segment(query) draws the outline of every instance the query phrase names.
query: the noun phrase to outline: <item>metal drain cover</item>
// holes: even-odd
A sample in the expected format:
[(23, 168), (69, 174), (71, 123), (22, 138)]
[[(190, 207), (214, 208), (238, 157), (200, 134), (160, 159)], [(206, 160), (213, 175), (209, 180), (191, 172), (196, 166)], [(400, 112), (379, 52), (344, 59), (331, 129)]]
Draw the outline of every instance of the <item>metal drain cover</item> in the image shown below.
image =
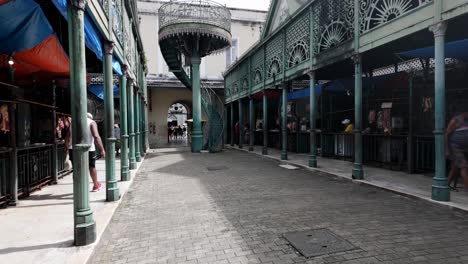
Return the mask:
[(211, 171), (216, 171), (225, 170), (229, 168), (225, 166), (211, 166), (206, 168), (208, 169), (206, 170)]
[(308, 230), (296, 232), (292, 232), (284, 234), (284, 238), (289, 241), (294, 248), (307, 258), (312, 257), (352, 250), (357, 248), (349, 242), (327, 229), (315, 229), (313, 230)]

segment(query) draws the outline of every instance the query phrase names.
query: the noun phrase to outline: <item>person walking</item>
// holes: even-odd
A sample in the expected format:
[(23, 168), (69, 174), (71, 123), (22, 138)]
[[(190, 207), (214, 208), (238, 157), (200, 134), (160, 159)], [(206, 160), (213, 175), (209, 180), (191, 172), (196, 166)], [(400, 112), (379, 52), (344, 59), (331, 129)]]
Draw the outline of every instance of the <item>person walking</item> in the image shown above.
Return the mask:
[[(89, 170), (90, 176), (93, 182), (93, 187), (92, 192), (97, 192), (102, 188), (102, 184), (98, 181), (97, 177), (96, 162), (97, 157), (96, 156), (96, 151), (95, 142), (101, 151), (100, 154), (100, 158), (105, 158), (105, 150), (101, 138), (99, 134), (98, 129), (96, 122), (91, 118), (93, 118), (92, 114), (88, 113), (87, 116), (87, 124), (88, 128), (86, 138), (86, 143), (92, 147), (88, 150), (89, 160)], [(65, 141), (69, 153), (70, 160), (73, 164), (73, 155), (72, 146), (73, 146), (72, 139), (72, 121), (70, 124), (70, 128)]]
[(120, 142), (121, 137), (121, 133), (120, 129), (119, 124), (115, 124), (114, 127), (114, 136), (116, 139), (115, 150), (116, 148), (116, 155), (119, 156), (120, 154), (121, 140)]
[(464, 186), (466, 190), (468, 187), (468, 111), (452, 118), (448, 125), (445, 135), (446, 149), (446, 154), (450, 159), (451, 165), (451, 169), (449, 173), (448, 184), (451, 188), (450, 184), (455, 180), (455, 187), (452, 188), (456, 190), (456, 181), (458, 176), (461, 175), (464, 180)]

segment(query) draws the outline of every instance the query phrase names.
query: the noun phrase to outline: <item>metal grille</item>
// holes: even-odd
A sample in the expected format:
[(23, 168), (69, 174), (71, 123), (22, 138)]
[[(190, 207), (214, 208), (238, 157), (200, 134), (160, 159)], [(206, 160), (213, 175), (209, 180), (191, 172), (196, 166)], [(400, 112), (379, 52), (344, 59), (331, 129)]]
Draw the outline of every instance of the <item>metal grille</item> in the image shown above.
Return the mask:
[(360, 10), (360, 31), (364, 32), (393, 20), (416, 8), (433, 2), (433, 0), (359, 0)]
[(317, 2), (313, 7), (314, 27), (314, 50), (317, 53), (333, 48), (352, 38), (354, 33), (354, 7), (353, 0), (322, 0)]
[(37, 186), (46, 182), (51, 178), (52, 172), (52, 146), (46, 146), (44, 147), (27, 149), (18, 151), (18, 188), (22, 190), (23, 195), (27, 195)]
[(305, 257), (314, 257), (328, 254), (335, 253), (352, 250), (357, 248), (349, 242), (327, 229), (316, 229), (314, 230), (310, 230), (295, 232), (286, 233), (284, 236), (292, 245), (295, 248)]
[(122, 4), (121, 0), (112, 0), (112, 13), (114, 17), (113, 22), (113, 30), (116, 37), (118, 41), (122, 44), (123, 33), (123, 29), (122, 10)]
[(263, 81), (264, 73), (264, 46), (257, 51), (257, 52), (253, 54), (251, 62), (252, 68), (251, 77), (252, 75), (252, 83), (255, 85), (259, 84)]
[(391, 74), (395, 73), (395, 66), (391, 65), (393, 66), (388, 66), (380, 68), (373, 70), (373, 76), (379, 76)]
[(104, 10), (105, 14), (108, 15), (108, 0), (98, 0), (98, 1), (101, 5), (103, 10)]
[(0, 152), (0, 203), (8, 194), (9, 196), (9, 182), (10, 172), (9, 168), (10, 160), (10, 152), (6, 151), (4, 152)]
[(241, 88), (241, 92), (245, 92), (249, 90), (249, 62), (248, 60), (244, 60), (239, 67), (240, 67), (240, 74)]
[(271, 78), (276, 75), (282, 73), (283, 69), (283, 60), (284, 38), (284, 34), (280, 33), (272, 40), (267, 44), (266, 49), (266, 56), (267, 74), (267, 78)]
[(423, 70), (423, 65), (420, 59), (412, 59), (398, 64), (398, 72), (403, 72), (401, 71), (410, 72), (417, 72)]
[(306, 11), (304, 14), (295, 21), (292, 25), (287, 28), (286, 33), (286, 41), (287, 45), (286, 49), (286, 53), (288, 57), (287, 68), (291, 68), (303, 62), (308, 60), (310, 56), (310, 22), (309, 15)]

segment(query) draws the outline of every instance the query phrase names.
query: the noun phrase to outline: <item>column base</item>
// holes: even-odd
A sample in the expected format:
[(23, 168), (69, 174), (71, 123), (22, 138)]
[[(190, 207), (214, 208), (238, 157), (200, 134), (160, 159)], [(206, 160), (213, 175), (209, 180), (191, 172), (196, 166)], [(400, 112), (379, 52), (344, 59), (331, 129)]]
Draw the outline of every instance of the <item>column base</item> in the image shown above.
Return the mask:
[(141, 162), (141, 156), (140, 155), (136, 155), (136, 162)]
[(129, 181), (131, 176), (130, 172), (129, 171), (129, 167), (127, 166), (123, 167), (121, 167), (121, 181)]
[(254, 151), (254, 147), (253, 146), (249, 146), (248, 152), (249, 151)]
[(136, 160), (134, 159), (132, 160), (130, 160), (130, 170), (135, 170), (137, 167)]
[(281, 154), (281, 160), (287, 160), (288, 158), (287, 153), (283, 152)]
[(75, 246), (83, 246), (91, 244), (95, 242), (96, 238), (96, 225), (94, 221), (92, 223), (78, 224), (75, 227), (75, 231), (74, 229), (75, 234), (75, 238), (74, 242)]
[(15, 200), (13, 201), (11, 200), (7, 202), (7, 205), (10, 206), (16, 206), (17, 205), (17, 201)]
[(265, 148), (265, 146), (262, 150), (262, 155), (268, 155), (268, 148)]
[(317, 168), (317, 161), (316, 156), (311, 156), (313, 157), (309, 157), (309, 167), (313, 168)]
[(243, 149), (243, 145), (241, 144), (238, 145), (239, 149)]
[(432, 200), (444, 202), (446, 202), (450, 201), (450, 192), (449, 188), (447, 184), (447, 179), (445, 178), (435, 178), (433, 179), (432, 190)]
[(203, 148), (203, 137), (202, 133), (197, 133), (196, 135), (194, 131), (194, 133), (192, 136), (192, 142), (191, 149), (192, 153), (199, 153)]
[(114, 182), (106, 182), (106, 201), (110, 202), (117, 201), (120, 199), (120, 193), (117, 181), (112, 181)]
[(364, 172), (361, 164), (354, 163), (352, 173), (352, 178), (355, 179), (360, 180), (364, 179)]

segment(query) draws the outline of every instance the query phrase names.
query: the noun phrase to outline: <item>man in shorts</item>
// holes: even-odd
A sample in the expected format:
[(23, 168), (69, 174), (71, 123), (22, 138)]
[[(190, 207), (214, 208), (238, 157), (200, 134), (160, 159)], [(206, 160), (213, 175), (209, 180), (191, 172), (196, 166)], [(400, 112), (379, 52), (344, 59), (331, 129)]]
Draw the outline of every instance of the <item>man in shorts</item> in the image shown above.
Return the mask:
[[(95, 164), (96, 162), (96, 148), (94, 143), (96, 143), (101, 151), (101, 158), (105, 158), (105, 150), (100, 136), (98, 130), (96, 122), (92, 118), (94, 117), (88, 112), (87, 117), (88, 133), (86, 139), (87, 143), (91, 146), (88, 152), (89, 158), (89, 170), (93, 183), (93, 187), (92, 192), (96, 192), (100, 190), (103, 185), (98, 181), (97, 176), (97, 172)], [(69, 132), (65, 141), (68, 150), (72, 150), (72, 130), (70, 125)], [(69, 151), (70, 162), (73, 162), (73, 151)]]
[(449, 174), (448, 181), (449, 187), (453, 180), (456, 182), (457, 176), (461, 175), (464, 180), (464, 186), (466, 190), (468, 187), (468, 113), (463, 113), (456, 116), (452, 119), (448, 125), (445, 136), (446, 142), (446, 155), (450, 156), (451, 165), (451, 169)]

